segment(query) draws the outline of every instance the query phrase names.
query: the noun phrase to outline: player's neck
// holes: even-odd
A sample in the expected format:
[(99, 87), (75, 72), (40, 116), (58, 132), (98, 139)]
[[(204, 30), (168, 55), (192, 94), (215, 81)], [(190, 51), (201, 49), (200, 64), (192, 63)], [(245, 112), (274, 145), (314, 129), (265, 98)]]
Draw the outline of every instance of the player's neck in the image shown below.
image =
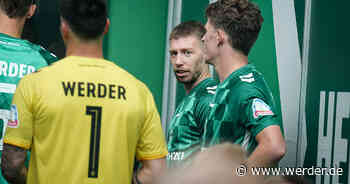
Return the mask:
[(185, 91), (187, 95), (191, 92), (191, 90), (195, 88), (199, 83), (208, 78), (212, 76), (210, 75), (209, 71), (206, 71), (202, 73), (196, 81), (197, 82), (191, 83), (185, 83), (184, 86)]
[(25, 21), (25, 18), (21, 19), (11, 19), (7, 16), (2, 13), (0, 13), (0, 33), (2, 33), (8, 35), (12, 37), (19, 38), (21, 38), (22, 33)]
[(102, 40), (96, 41), (90, 41), (84, 42), (77, 40), (71, 40), (66, 43), (66, 56), (78, 56), (96, 58), (103, 58), (103, 53)]
[(224, 49), (219, 56), (215, 65), (215, 69), (218, 74), (220, 82), (222, 82), (232, 73), (242, 67), (248, 64), (248, 57), (241, 53), (233, 50), (229, 47), (225, 48), (222, 49)]

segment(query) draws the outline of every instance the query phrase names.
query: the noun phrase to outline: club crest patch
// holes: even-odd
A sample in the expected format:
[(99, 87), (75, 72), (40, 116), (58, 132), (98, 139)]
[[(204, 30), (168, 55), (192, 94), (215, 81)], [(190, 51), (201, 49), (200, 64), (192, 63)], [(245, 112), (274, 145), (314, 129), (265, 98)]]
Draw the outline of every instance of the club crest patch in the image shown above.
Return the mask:
[(274, 114), (271, 109), (269, 105), (268, 105), (262, 100), (257, 98), (256, 97), (253, 101), (252, 105), (253, 115), (255, 119), (259, 117), (260, 116), (274, 115)]
[(11, 128), (18, 128), (19, 126), (18, 113), (16, 105), (13, 105), (12, 103), (11, 107), (10, 120), (9, 118), (7, 126)]

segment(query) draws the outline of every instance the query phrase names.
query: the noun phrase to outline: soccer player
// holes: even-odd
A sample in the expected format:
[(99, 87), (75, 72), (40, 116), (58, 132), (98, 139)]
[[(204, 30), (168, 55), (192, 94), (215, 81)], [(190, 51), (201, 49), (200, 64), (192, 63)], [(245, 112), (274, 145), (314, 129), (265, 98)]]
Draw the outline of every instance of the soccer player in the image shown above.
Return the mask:
[[(56, 61), (56, 57), (41, 47), (24, 40), (20, 39), (22, 34), (24, 25), (27, 19), (30, 19), (33, 15), (36, 9), (36, 3), (32, 0), (0, 0), (0, 140), (0, 155), (3, 148), (3, 134), (6, 128), (7, 122), (10, 117), (10, 113), (12, 97), (16, 89), (16, 85), (23, 76), (45, 66), (52, 61)], [(7, 183), (0, 173), (0, 183)]]
[(200, 142), (203, 132), (203, 126), (206, 118), (209, 114), (210, 110), (209, 103), (215, 93), (216, 83), (210, 76), (209, 67), (205, 62), (205, 57), (201, 40), (206, 31), (204, 27), (201, 23), (194, 21), (189, 21), (180, 24), (173, 29), (170, 35), (170, 58), (174, 73), (178, 81), (183, 84), (187, 95), (178, 106), (171, 121), (167, 139), (168, 141), (168, 148), (169, 154), (167, 158), (169, 167), (176, 167), (186, 163), (185, 161), (194, 153), (200, 150)]
[[(21, 80), (13, 98), (12, 115), (4, 140), (4, 151), (1, 165), (6, 179), (12, 183), (26, 183), (30, 184), (45, 183), (55, 184), (76, 183), (99, 183), (103, 184), (118, 183), (124, 184), (131, 183), (133, 173), (132, 168), (135, 156), (142, 162), (143, 166), (139, 172), (134, 178), (137, 183), (150, 183), (166, 166), (165, 157), (167, 153), (165, 140), (162, 130), (159, 116), (152, 95), (146, 86), (130, 74), (113, 63), (104, 59), (102, 45), (103, 35), (108, 31), (109, 23), (107, 16), (107, 6), (105, 0), (60, 0), (61, 25), (60, 30), (67, 49), (67, 57), (53, 64), (25, 77)], [(25, 153), (30, 148), (32, 152), (28, 171), (24, 166)]]
[(248, 55), (250, 50), (257, 39), (263, 20), (259, 8), (254, 4), (246, 0), (220, 0), (209, 5), (206, 10), (206, 15), (208, 20), (205, 26), (207, 31), (203, 38), (205, 44), (207, 59), (214, 66), (220, 81), (212, 104), (213, 108), (205, 126), (203, 141), (204, 148), (213, 145), (226, 141), (241, 145), (250, 155), (246, 164), (249, 166), (274, 166), (284, 156), (286, 149), (285, 143), (282, 132), (282, 124), (279, 120), (280, 115), (276, 109), (272, 94), (261, 73), (257, 71), (253, 65), (248, 63)]

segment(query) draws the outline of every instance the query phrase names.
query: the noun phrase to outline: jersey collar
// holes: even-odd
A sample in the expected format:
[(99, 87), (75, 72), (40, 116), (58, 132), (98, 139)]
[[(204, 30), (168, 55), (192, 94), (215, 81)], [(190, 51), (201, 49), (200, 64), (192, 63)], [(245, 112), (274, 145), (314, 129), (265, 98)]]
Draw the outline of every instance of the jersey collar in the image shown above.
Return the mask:
[(238, 82), (240, 79), (240, 77), (238, 76), (244, 75), (253, 70), (255, 70), (255, 66), (252, 64), (248, 64), (231, 73), (223, 82), (218, 85), (218, 88), (226, 88), (227, 86), (231, 86)]

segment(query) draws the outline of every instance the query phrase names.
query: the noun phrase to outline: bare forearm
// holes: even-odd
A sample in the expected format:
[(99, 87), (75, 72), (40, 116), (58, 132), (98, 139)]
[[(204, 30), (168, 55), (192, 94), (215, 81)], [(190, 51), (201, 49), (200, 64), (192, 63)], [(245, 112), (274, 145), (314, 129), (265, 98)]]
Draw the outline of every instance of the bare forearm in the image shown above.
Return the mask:
[[(138, 172), (136, 176), (140, 183), (145, 184), (149, 184), (154, 183), (156, 178), (162, 174), (162, 173), (166, 168), (166, 166), (165, 159), (156, 159), (158, 160), (147, 161), (143, 162), (141, 169)], [(136, 179), (135, 177), (134, 179)], [(136, 183), (135, 181), (134, 183)]]
[(24, 163), (26, 158), (26, 150), (13, 146), (6, 144), (4, 144), (4, 149), (2, 154), (1, 167), (4, 178), (9, 182), (13, 184), (25, 184), (26, 182), (27, 172), (27, 168), (26, 168)]
[(256, 136), (256, 140), (258, 143), (258, 145), (253, 152), (248, 158), (247, 163), (248, 166), (257, 167), (270, 167), (277, 166), (278, 162), (281, 160), (284, 155), (286, 151), (286, 144), (279, 126), (271, 126), (266, 128), (262, 131)]
[(136, 176), (140, 183), (145, 184), (152, 183), (154, 175), (153, 177), (153, 175), (152, 171), (149, 169), (142, 167), (138, 172)]
[(282, 158), (283, 154), (280, 154), (273, 151), (275, 150), (270, 150), (265, 148), (262, 146), (258, 146), (254, 151), (248, 158), (246, 164), (251, 167), (270, 167), (277, 166), (278, 163), (281, 158)]

